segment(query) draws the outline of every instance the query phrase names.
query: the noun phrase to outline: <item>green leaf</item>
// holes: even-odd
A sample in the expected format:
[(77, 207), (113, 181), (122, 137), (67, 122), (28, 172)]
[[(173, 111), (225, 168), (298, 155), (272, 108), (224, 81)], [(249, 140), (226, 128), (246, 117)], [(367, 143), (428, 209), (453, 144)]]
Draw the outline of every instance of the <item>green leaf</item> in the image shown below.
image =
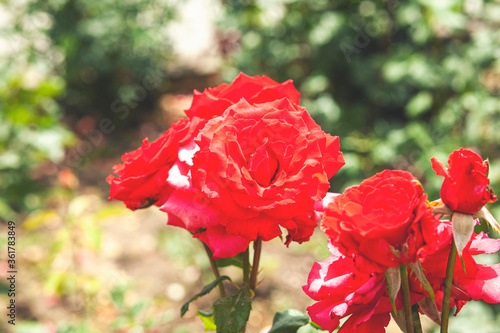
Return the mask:
[(244, 266), (242, 265), (243, 259), (243, 254), (241, 253), (233, 257), (220, 259), (215, 261), (216, 266), (219, 267), (235, 266), (241, 268)]
[(293, 309), (289, 309), (283, 311), (277, 312), (274, 317), (272, 327), (269, 333), (283, 333), (296, 332), (300, 327), (308, 324), (310, 320), (308, 316), (297, 310)]
[(216, 326), (214, 322), (214, 317), (213, 312), (207, 312), (200, 310), (197, 311), (197, 316), (200, 317), (203, 322), (205, 326), (205, 331), (212, 331), (216, 330)]
[(433, 101), (433, 97), (431, 93), (425, 91), (421, 91), (413, 97), (410, 101), (406, 106), (406, 112), (408, 116), (413, 117), (417, 117), (424, 113), (431, 108)]
[(131, 309), (130, 308), (130, 313), (131, 317), (135, 317), (136, 316), (142, 311), (146, 308), (147, 305), (146, 302), (142, 301), (138, 301), (140, 302), (135, 303)]
[(231, 333), (240, 332), (245, 326), (249, 318), (251, 307), (250, 290), (248, 286), (245, 286), (232, 295), (218, 300), (213, 304), (214, 312), (214, 321), (217, 328), (217, 333)]
[(204, 287), (201, 292), (197, 294), (194, 296), (184, 304), (181, 308), (181, 317), (183, 317), (188, 310), (189, 306), (190, 303), (194, 301), (200, 297), (205, 295), (207, 294), (221, 282), (224, 280), (232, 280), (227, 276), (221, 276), (209, 284), (205, 286)]
[(119, 308), (123, 308), (124, 306), (124, 299), (125, 287), (121, 286), (120, 286), (113, 288), (111, 291), (111, 297), (113, 301)]

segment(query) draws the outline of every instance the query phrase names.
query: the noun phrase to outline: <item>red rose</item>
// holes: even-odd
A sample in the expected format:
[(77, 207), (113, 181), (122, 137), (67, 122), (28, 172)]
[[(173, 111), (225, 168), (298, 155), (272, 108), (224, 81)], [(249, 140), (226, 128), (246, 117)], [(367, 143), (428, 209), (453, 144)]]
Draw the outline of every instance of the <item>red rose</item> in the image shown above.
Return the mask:
[[(111, 175), (106, 180), (111, 186), (109, 199), (123, 200), (127, 207), (133, 210), (147, 207), (155, 203), (160, 206), (166, 201), (173, 189), (184, 189), (190, 186), (189, 162), (184, 161), (182, 155), (186, 155), (191, 158), (196, 148), (191, 142), (209, 119), (222, 115), (226, 108), (237, 102), (242, 98), (246, 98), (249, 102), (254, 103), (266, 102), (287, 97), (294, 103), (298, 103), (300, 94), (295, 88), (291, 80), (279, 83), (265, 76), (250, 76), (240, 73), (236, 79), (230, 84), (222, 84), (217, 87), (207, 89), (202, 93), (195, 90), (192, 105), (186, 112), (191, 120), (181, 119), (155, 141), (150, 143), (148, 139), (144, 139), (142, 146), (136, 150), (122, 156), (123, 164), (114, 165), (113, 170), (118, 177)], [(184, 152), (180, 148), (186, 148)], [(171, 218), (176, 219), (175, 215)], [(170, 169), (174, 166), (174, 170)]]
[(453, 211), (460, 212), (466, 214), (476, 214), (486, 203), (496, 201), (497, 197), (492, 190), (488, 188), (489, 182), (487, 175), (489, 167), (487, 160), (483, 161), (479, 155), (467, 149), (460, 148), (449, 155), (448, 163), (449, 167), (447, 168), (440, 162), (434, 158), (431, 159), (432, 167), (438, 176), (445, 177), (440, 193), (443, 203)]
[[(331, 239), (334, 244), (339, 246), (345, 255), (359, 255), (361, 261), (357, 266), (364, 271), (377, 270), (382, 271), (389, 267), (393, 267), (416, 261), (416, 251), (423, 243), (421, 228), (421, 221), (432, 222), (435, 218), (426, 202), (427, 197), (417, 179), (407, 172), (386, 170), (365, 180), (358, 186), (352, 186), (339, 196), (327, 207), (322, 224), (322, 228)], [(375, 267), (369, 263), (376, 263)]]
[(124, 154), (122, 157), (123, 164), (118, 164), (113, 167), (113, 171), (118, 177), (112, 175), (108, 176), (107, 181), (111, 186), (109, 199), (115, 199), (123, 201), (129, 209), (133, 210), (147, 207), (158, 202), (161, 197), (167, 195), (172, 189), (167, 182), (170, 170), (178, 160), (178, 154), (180, 149), (184, 146), (188, 145), (192, 141), (194, 136), (193, 132), (196, 127), (196, 123), (186, 119), (181, 119), (173, 124), (170, 129), (161, 135), (158, 139), (151, 143), (145, 138), (141, 147), (134, 151)]
[[(251, 77), (241, 73), (232, 83), (207, 89), (202, 93), (196, 91), (191, 107), (185, 111), (190, 120), (181, 120), (154, 142), (150, 144), (146, 138), (142, 147), (123, 156), (124, 164), (115, 166), (114, 170), (118, 177), (109, 176), (107, 180), (111, 184), (110, 199), (123, 200), (130, 209), (146, 207), (154, 203), (168, 214), (168, 224), (185, 228), (209, 245), (214, 252), (214, 258), (229, 257), (245, 250), (250, 241), (259, 237), (267, 240), (281, 234), (280, 226), (288, 229), (289, 234), (286, 242), (308, 240), (320, 216), (313, 211), (314, 200), (321, 200), (329, 186), (327, 181), (344, 163), (338, 145), (338, 138), (325, 134), (298, 104), (300, 95), (290, 80), (283, 83), (278, 83), (265, 76)], [(247, 120), (256, 121), (263, 117), (249, 139), (239, 135), (240, 142), (234, 142), (231, 137), (227, 142), (232, 158), (237, 158), (232, 148), (248, 145), (243, 155), (252, 164), (238, 165), (239, 161), (230, 161), (227, 170), (217, 169), (225, 165), (211, 165), (214, 159), (205, 151), (203, 157), (197, 157), (200, 174), (197, 184), (203, 184), (203, 188), (192, 187), (192, 171), (193, 157), (200, 148), (193, 140), (210, 119), (224, 120), (226, 116), (220, 118), (227, 108), (239, 102), (243, 97), (247, 107), (263, 110), (257, 103), (276, 102), (263, 113), (251, 115)], [(219, 187), (226, 187), (227, 176), (231, 178), (234, 198), (230, 197), (230, 206), (226, 206), (222, 199), (213, 197)], [(236, 184), (239, 175), (242, 186), (254, 186), (247, 177), (255, 177), (254, 181), (260, 183), (258, 188), (240, 188)], [(210, 144), (209, 126), (200, 137), (204, 144)], [(278, 104), (289, 109), (276, 113), (275, 108)], [(260, 148), (255, 146), (256, 140), (268, 140)], [(245, 117), (237, 116), (237, 126), (243, 125)], [(273, 112), (277, 119), (263, 116), (265, 112)], [(215, 142), (225, 145), (217, 133)], [(223, 190), (220, 195), (225, 199), (230, 192)], [(203, 170), (209, 171), (203, 179)], [(223, 150), (215, 149), (216, 155)], [(212, 177), (220, 173), (223, 177)], [(248, 203), (240, 203), (247, 198)], [(273, 143), (269, 138), (277, 139)], [(219, 182), (214, 186), (213, 181)], [(237, 170), (232, 169), (245, 166)]]
[[(210, 201), (213, 206), (220, 212), (218, 232), (224, 229), (227, 234), (245, 237), (249, 242), (258, 238), (267, 241), (281, 234), (280, 226), (290, 230), (292, 240), (307, 240), (315, 226), (313, 209), (315, 202), (323, 199), (329, 187), (328, 179), (344, 164), (343, 156), (339, 149), (338, 137), (333, 137), (323, 132), (303, 108), (292, 103), (287, 98), (268, 103), (251, 105), (243, 99), (227, 109), (222, 116), (215, 118), (208, 122), (195, 141), (201, 150), (195, 155), (192, 171), (193, 183)], [(210, 235), (211, 231), (209, 227), (205, 232), (195, 235), (204, 240)], [(208, 244), (214, 249), (224, 244)]]
[[(329, 243), (329, 249), (332, 254), (329, 258), (314, 264), (308, 278), (308, 284), (303, 287), (304, 292), (316, 302), (307, 308), (311, 320), (323, 329), (333, 332), (339, 325), (341, 319), (349, 316), (348, 320), (343, 323), (338, 332), (343, 333), (355, 332), (364, 333), (384, 332), (390, 320), (390, 314), (393, 309), (389, 297), (384, 272), (373, 272), (369, 273), (358, 270), (354, 260), (343, 255), (336, 246)], [(401, 293), (395, 298), (395, 305), (398, 310), (403, 309), (403, 303)], [(411, 303), (415, 303), (424, 296), (411, 292)]]

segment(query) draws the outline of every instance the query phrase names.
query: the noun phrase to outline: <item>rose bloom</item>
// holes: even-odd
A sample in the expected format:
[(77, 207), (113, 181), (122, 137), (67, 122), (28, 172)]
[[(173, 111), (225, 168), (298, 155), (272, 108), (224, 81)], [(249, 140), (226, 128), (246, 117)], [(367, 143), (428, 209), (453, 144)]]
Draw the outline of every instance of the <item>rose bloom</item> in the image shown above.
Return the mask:
[[(198, 150), (193, 140), (209, 119), (221, 115), (226, 108), (244, 98), (251, 102), (264, 102), (287, 97), (294, 103), (298, 103), (300, 94), (295, 88), (291, 80), (279, 83), (265, 76), (250, 76), (240, 73), (236, 79), (230, 84), (223, 84), (215, 88), (208, 88), (202, 93), (195, 90), (191, 107), (185, 111), (190, 119), (182, 119), (175, 123), (154, 142), (149, 142), (148, 138), (144, 139), (141, 147), (122, 156), (123, 164), (117, 164), (112, 169), (117, 176), (111, 175), (106, 179), (110, 186), (110, 194), (109, 199), (116, 199), (124, 202), (127, 207), (132, 210), (148, 207), (153, 204), (160, 206), (164, 204), (174, 190), (185, 190), (190, 191), (190, 168), (192, 164), (192, 156)], [(171, 223), (183, 224), (173, 215)], [(195, 232), (198, 225), (190, 226), (188, 230)], [(194, 219), (197, 215), (190, 214)], [(183, 193), (183, 197), (189, 194)]]
[(384, 271), (388, 267), (393, 267), (416, 261), (416, 251), (423, 243), (421, 228), (421, 222), (433, 222), (435, 218), (426, 203), (427, 197), (417, 179), (408, 172), (395, 170), (386, 170), (365, 180), (359, 185), (348, 188), (329, 205), (325, 212), (321, 227), (337, 247), (347, 256), (354, 255), (358, 257), (358, 268), (365, 271)]
[[(195, 156), (192, 170), (193, 186), (201, 191), (218, 213), (218, 223), (195, 235), (206, 243), (215, 253), (215, 257), (236, 255), (247, 247), (249, 242), (258, 238), (267, 241), (282, 234), (280, 227), (290, 230), (288, 240), (301, 242), (310, 238), (316, 224), (314, 209), (315, 202), (323, 199), (329, 187), (329, 178), (340, 169), (344, 162), (342, 154), (339, 150), (339, 139), (323, 132), (303, 108), (294, 104), (286, 98), (271, 102), (253, 105), (244, 99), (227, 109), (222, 116), (210, 120), (195, 140), (200, 149)], [(218, 250), (223, 247), (227, 249), (223, 236), (239, 236), (241, 241), (224, 254)]]
[[(244, 251), (248, 246), (249, 242), (258, 238), (269, 240), (281, 234), (281, 227), (288, 230), (286, 244), (292, 241), (301, 242), (308, 240), (318, 222), (319, 214), (314, 211), (315, 200), (321, 201), (329, 186), (328, 180), (344, 163), (337, 138), (324, 133), (302, 107), (298, 106), (300, 95), (290, 80), (278, 83), (265, 76), (251, 77), (241, 73), (231, 84), (224, 84), (195, 93), (191, 107), (185, 111), (188, 117), (176, 123), (158, 139), (151, 143), (146, 138), (140, 148), (122, 157), (124, 163), (114, 166), (116, 176), (109, 176), (107, 180), (111, 184), (110, 199), (122, 200), (131, 209), (144, 208), (154, 203), (168, 214), (168, 224), (184, 228), (206, 243), (214, 253), (214, 258), (230, 257)], [(193, 172), (193, 160), (197, 163)]]
[[(383, 333), (390, 320), (390, 314), (393, 310), (388, 292), (388, 288), (385, 278), (384, 272), (375, 272), (369, 273), (358, 270), (355, 261), (356, 257), (346, 257), (330, 242), (328, 246), (332, 255), (323, 261), (315, 263), (308, 277), (308, 284), (303, 287), (304, 292), (317, 302), (307, 308), (311, 320), (323, 329), (333, 332), (339, 325), (342, 318), (349, 317), (339, 329), (338, 333)], [(412, 305), (424, 297), (420, 291), (416, 293), (411, 291), (410, 296)], [(400, 292), (393, 303), (398, 311), (404, 308), (402, 297)]]
[(448, 163), (449, 167), (447, 168), (440, 162), (434, 158), (431, 159), (432, 167), (436, 174), (445, 178), (440, 192), (441, 198), (444, 204), (454, 211), (466, 214), (474, 214), (480, 210), (486, 203), (495, 201), (497, 197), (492, 190), (488, 188), (489, 182), (487, 175), (489, 167), (487, 160), (483, 161), (479, 155), (470, 150), (460, 148), (449, 155)]

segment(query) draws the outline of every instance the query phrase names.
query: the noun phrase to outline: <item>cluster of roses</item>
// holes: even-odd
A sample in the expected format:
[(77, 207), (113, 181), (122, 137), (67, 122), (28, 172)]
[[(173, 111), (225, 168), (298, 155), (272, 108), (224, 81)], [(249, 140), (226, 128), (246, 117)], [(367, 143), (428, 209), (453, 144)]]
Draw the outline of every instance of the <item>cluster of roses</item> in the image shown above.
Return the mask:
[[(324, 201), (328, 202), (321, 225), (322, 230), (329, 236), (330, 257), (314, 265), (304, 290), (310, 297), (318, 302), (307, 308), (312, 320), (331, 332), (338, 327), (341, 318), (350, 316), (338, 332), (384, 332), (392, 314), (401, 328), (406, 327), (400, 311), (404, 307), (401, 292), (398, 293), (400, 277), (395, 279), (401, 265), (405, 265), (409, 276), (410, 304), (417, 304), (420, 311), (439, 324), (446, 274), (446, 263), (455, 239), (459, 238), (462, 232), (454, 227), (454, 214), (469, 216), (471, 225), (466, 234), (467, 239), (461, 249), (458, 245), (460, 258), (454, 263), (450, 307), (457, 307), (456, 315), (466, 302), (472, 300), (483, 300), (489, 303), (500, 303), (500, 264), (482, 265), (475, 262), (473, 255), (497, 252), (500, 248), (500, 239), (490, 239), (486, 233), (473, 234), (473, 226), (480, 220), (474, 220), (471, 215), (484, 211), (485, 203), (495, 201), (496, 197), (488, 187), (489, 181), (487, 177), (488, 163), (470, 150), (460, 149), (449, 155), (449, 168), (432, 158), (432, 165), (437, 174), (445, 177), (441, 192), (442, 202), (429, 204), (420, 182), (408, 172), (396, 170), (386, 170), (365, 180), (358, 186), (352, 186), (342, 194)], [(451, 221), (442, 217), (451, 216)]]
[[(497, 252), (500, 248), (500, 240), (489, 239), (485, 233), (473, 234), (473, 214), (481, 212), (484, 204), (497, 199), (488, 188), (487, 165), (476, 153), (461, 149), (450, 155), (448, 168), (433, 159), (433, 169), (445, 179), (441, 193), (443, 203), (429, 204), (419, 181), (408, 172), (386, 170), (348, 189), (342, 195), (327, 193), (330, 179), (344, 164), (338, 137), (324, 133), (299, 103), (300, 95), (290, 80), (280, 84), (264, 76), (251, 77), (241, 73), (233, 82), (200, 92), (196, 91), (190, 108), (185, 111), (187, 118), (181, 119), (155, 141), (150, 143), (146, 137), (141, 147), (122, 156), (123, 164), (115, 165), (113, 169), (117, 177), (110, 175), (107, 180), (111, 186), (110, 199), (122, 200), (131, 210), (155, 205), (168, 214), (168, 224), (186, 229), (208, 246), (216, 259), (232, 257), (246, 250), (252, 241), (267, 241), (279, 236), (287, 229), (285, 244), (295, 241), (300, 243), (309, 240), (322, 215), (321, 229), (330, 237), (329, 246), (332, 256), (314, 265), (304, 290), (316, 303), (308, 308), (311, 320), (330, 332), (338, 327), (340, 318), (350, 316), (339, 332), (383, 332), (393, 312), (396, 321), (402, 322), (395, 311), (404, 308), (395, 270), (404, 264), (410, 274), (410, 302), (438, 323), (447, 261), (455, 234), (461, 235), (456, 243), (460, 250), (455, 266), (450, 306), (460, 308), (471, 299), (495, 303), (500, 302), (500, 265), (478, 265), (472, 255)], [(458, 225), (467, 232), (456, 232), (452, 221), (455, 214), (462, 214)]]

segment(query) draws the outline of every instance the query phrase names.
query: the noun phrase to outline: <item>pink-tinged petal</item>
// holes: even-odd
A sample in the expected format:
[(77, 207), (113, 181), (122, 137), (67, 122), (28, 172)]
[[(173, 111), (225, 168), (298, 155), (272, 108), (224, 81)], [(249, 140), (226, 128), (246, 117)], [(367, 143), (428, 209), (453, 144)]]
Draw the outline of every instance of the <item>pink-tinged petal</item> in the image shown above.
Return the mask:
[(337, 304), (333, 304), (330, 300), (326, 299), (312, 305), (307, 308), (308, 313), (312, 321), (318, 325), (322, 328), (329, 331), (330, 333), (337, 329), (340, 323), (339, 317), (334, 316), (332, 319), (332, 309)]
[(201, 194), (197, 192), (178, 191), (174, 191), (166, 200), (160, 208), (160, 209), (168, 214), (168, 220), (167, 224), (182, 227), (193, 233), (195, 233), (202, 228), (207, 228), (216, 225), (219, 221), (218, 216), (218, 212), (206, 204)]
[(500, 239), (495, 239), (489, 238), (487, 234), (482, 232), (477, 235), (472, 241), (470, 246), (469, 251), (471, 255), (484, 254), (492, 254), (500, 251)]
[(245, 251), (252, 240), (246, 237), (228, 234), (225, 227), (221, 225), (216, 225), (218, 226), (208, 228), (206, 231), (195, 234), (193, 237), (197, 238), (204, 242), (209, 247), (213, 253), (213, 258), (216, 260), (224, 258), (229, 258)]
[(500, 264), (490, 265), (482, 265), (476, 264), (477, 273), (476, 274), (464, 276), (464, 274), (454, 277), (454, 283), (468, 294), (473, 300), (483, 300), (488, 303), (500, 303)]

